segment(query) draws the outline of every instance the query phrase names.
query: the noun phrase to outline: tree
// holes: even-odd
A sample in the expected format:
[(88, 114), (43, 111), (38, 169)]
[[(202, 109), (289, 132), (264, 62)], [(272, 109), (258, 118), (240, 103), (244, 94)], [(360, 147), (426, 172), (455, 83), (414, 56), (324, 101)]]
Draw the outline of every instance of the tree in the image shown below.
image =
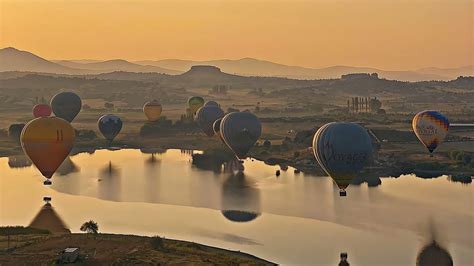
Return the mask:
[(114, 108), (114, 104), (109, 102), (105, 102), (104, 105), (105, 108), (108, 109), (113, 109)]
[(89, 234), (92, 234), (96, 235), (97, 234), (99, 229), (98, 225), (95, 221), (91, 220), (89, 221), (84, 223), (80, 228), (80, 230)]
[(370, 99), (369, 103), (370, 109), (372, 113), (377, 113), (379, 109), (380, 109), (382, 105), (381, 101), (380, 101), (375, 97), (374, 99)]

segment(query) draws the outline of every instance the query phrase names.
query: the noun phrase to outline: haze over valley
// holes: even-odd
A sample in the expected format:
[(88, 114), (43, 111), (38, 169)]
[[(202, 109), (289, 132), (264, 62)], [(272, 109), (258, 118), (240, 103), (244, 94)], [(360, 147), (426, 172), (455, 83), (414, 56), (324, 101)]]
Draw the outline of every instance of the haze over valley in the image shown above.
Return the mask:
[(283, 77), (294, 79), (329, 79), (340, 78), (341, 75), (353, 73), (378, 73), (379, 77), (392, 80), (409, 81), (451, 80), (461, 76), (474, 76), (474, 65), (447, 69), (434, 67), (412, 70), (387, 71), (381, 69), (352, 66), (332, 66), (324, 68), (308, 68), (296, 66), (290, 66), (252, 58), (244, 58), (236, 60), (220, 60), (198, 61), (176, 59), (129, 61), (123, 59), (99, 60), (48, 60), (32, 53), (9, 47), (0, 50), (0, 71), (10, 71), (67, 74), (98, 74), (119, 71), (141, 73), (158, 73), (174, 75), (186, 72), (194, 65), (204, 65), (215, 66), (227, 73), (244, 76)]

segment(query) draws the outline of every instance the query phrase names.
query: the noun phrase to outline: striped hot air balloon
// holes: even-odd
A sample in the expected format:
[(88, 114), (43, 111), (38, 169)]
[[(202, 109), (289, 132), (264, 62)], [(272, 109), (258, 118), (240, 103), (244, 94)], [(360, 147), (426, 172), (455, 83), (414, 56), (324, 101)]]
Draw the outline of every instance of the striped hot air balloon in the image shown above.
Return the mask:
[(448, 119), (437, 111), (426, 110), (416, 114), (412, 122), (412, 126), (415, 133), (417, 137), (420, 141), (428, 150), (432, 156), (433, 152), (437, 147), (445, 138), (448, 132), (449, 128), (449, 123)]

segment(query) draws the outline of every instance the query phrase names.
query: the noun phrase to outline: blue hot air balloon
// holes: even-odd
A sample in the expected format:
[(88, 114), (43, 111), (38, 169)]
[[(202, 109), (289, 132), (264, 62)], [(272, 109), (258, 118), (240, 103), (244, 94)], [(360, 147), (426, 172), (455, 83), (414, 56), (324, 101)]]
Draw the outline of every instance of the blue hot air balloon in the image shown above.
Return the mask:
[(323, 169), (334, 181), (340, 189), (340, 196), (346, 196), (345, 190), (351, 182), (368, 162), (372, 152), (372, 141), (366, 129), (359, 125), (354, 123), (333, 122), (323, 125), (316, 133), (313, 140), (313, 151), (317, 161)]
[(99, 118), (98, 122), (98, 126), (99, 130), (104, 137), (110, 142), (112, 142), (114, 138), (118, 135), (121, 130), (123, 125), (122, 121), (119, 117), (114, 115), (109, 114), (103, 116)]
[(249, 151), (255, 144), (259, 138), (261, 134), (262, 130), (261, 124), (259, 120), (254, 114), (247, 112), (232, 112), (223, 117), (221, 122), (220, 127), (221, 136), (226, 144), (235, 154), (239, 159), (244, 159)]
[(204, 106), (199, 109), (196, 114), (196, 121), (199, 126), (207, 136), (211, 137), (215, 134), (214, 132), (213, 125), (215, 121), (223, 117), (224, 116), (224, 112), (220, 107), (210, 105), (212, 106)]

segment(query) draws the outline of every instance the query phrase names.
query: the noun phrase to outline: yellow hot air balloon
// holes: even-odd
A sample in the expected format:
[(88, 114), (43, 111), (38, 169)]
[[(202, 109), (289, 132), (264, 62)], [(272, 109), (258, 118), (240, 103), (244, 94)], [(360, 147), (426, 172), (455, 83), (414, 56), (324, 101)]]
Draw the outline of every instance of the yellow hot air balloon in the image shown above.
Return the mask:
[(43, 183), (46, 185), (52, 184), (49, 180), (68, 155), (73, 147), (75, 139), (75, 130), (68, 122), (60, 118), (54, 117), (40, 117), (29, 122), (24, 128), (21, 134), (21, 143), (24, 151), (42, 174), (48, 180)]
[(158, 120), (162, 112), (162, 105), (156, 100), (152, 100), (154, 101), (148, 102), (146, 103), (143, 108), (143, 112), (144, 112), (147, 118), (150, 122), (154, 122)]

